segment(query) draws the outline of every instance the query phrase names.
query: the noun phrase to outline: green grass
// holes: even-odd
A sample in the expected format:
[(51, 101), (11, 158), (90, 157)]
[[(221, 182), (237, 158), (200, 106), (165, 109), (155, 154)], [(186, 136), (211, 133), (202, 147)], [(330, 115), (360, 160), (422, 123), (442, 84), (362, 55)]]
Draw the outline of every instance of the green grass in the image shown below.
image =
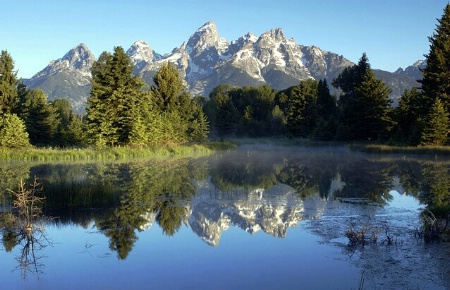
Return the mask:
[(41, 162), (60, 161), (66, 162), (81, 161), (101, 161), (120, 160), (170, 156), (183, 155), (209, 155), (214, 150), (208, 145), (199, 145), (195, 144), (193, 145), (161, 146), (162, 147), (145, 148), (123, 147), (111, 147), (102, 149), (88, 148), (75, 148), (71, 149), (51, 148), (38, 148), (34, 147), (19, 149), (14, 149), (0, 148), (0, 160), (7, 161), (37, 161)]
[[(271, 138), (242, 138), (216, 142), (212, 142), (201, 144), (151, 147), (139, 148), (125, 146), (119, 147), (110, 147), (101, 149), (91, 148), (74, 148), (70, 149), (52, 148), (41, 148), (35, 147), (16, 149), (0, 148), (0, 161), (37, 161), (42, 162), (59, 161), (63, 162), (84, 161), (107, 161), (116, 160), (139, 159), (144, 158), (195, 155), (206, 155), (210, 154), (214, 151), (225, 150), (234, 150), (238, 145), (260, 144), (290, 146), (307, 146), (342, 145), (342, 143), (324, 142), (316, 142), (305, 139)], [(390, 145), (357, 143), (348, 145), (347, 146), (350, 150), (369, 153), (388, 154), (424, 155), (435, 156), (450, 156), (450, 146), (425, 146), (421, 147), (407, 146), (396, 146)]]
[(450, 156), (450, 146), (399, 146), (379, 144), (352, 144), (347, 146), (352, 150), (364, 152), (369, 153), (396, 154), (418, 155), (422, 155), (437, 156), (435, 155), (444, 156)]

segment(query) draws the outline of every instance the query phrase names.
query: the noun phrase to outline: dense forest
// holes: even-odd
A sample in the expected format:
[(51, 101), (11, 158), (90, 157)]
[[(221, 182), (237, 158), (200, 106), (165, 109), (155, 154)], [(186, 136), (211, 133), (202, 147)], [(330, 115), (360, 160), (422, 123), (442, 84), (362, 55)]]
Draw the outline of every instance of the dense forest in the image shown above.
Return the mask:
[[(397, 107), (393, 107), (389, 97), (390, 90), (384, 82), (375, 78), (365, 52), (355, 66), (345, 68), (330, 84), (325, 79), (317, 81), (312, 79), (300, 81), (298, 85), (279, 91), (266, 85), (258, 87), (233, 87), (224, 83), (214, 88), (208, 97), (193, 96), (184, 89), (183, 81), (177, 69), (170, 63), (164, 64), (153, 78), (153, 86), (147, 86), (140, 76), (132, 74), (134, 68), (132, 62), (121, 47), (115, 47), (113, 53), (103, 52), (92, 68), (91, 90), (85, 114), (80, 116), (74, 113), (68, 100), (59, 99), (48, 102), (45, 93), (39, 89), (28, 89), (17, 76), (13, 59), (6, 50), (1, 51), (0, 59), (0, 146), (14, 148), (30, 146), (91, 146), (100, 147), (129, 145), (139, 147), (184, 144), (231, 137), (273, 137), (306, 138), (323, 141), (370, 141), (419, 146), (432, 145), (437, 146), (448, 145), (450, 98), (450, 78), (448, 74), (450, 63), (450, 5), (447, 5), (434, 33), (430, 38), (430, 51), (426, 56), (427, 66), (422, 72), (421, 86), (404, 92)], [(339, 89), (339, 95), (330, 95), (329, 85)]]

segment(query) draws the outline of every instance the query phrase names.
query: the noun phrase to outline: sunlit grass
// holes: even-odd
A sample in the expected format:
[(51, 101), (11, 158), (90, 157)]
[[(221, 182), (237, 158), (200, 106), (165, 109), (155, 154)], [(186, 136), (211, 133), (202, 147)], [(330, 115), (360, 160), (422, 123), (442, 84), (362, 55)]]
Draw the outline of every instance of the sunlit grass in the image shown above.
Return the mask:
[(66, 162), (79, 161), (97, 161), (120, 160), (157, 157), (181, 155), (207, 155), (212, 153), (214, 149), (206, 144), (202, 145), (195, 144), (193, 145), (183, 145), (142, 148), (126, 147), (110, 147), (101, 149), (91, 148), (73, 148), (69, 149), (53, 148), (38, 148), (34, 147), (21, 149), (16, 149), (0, 148), (0, 160), (23, 161), (38, 161), (42, 162), (53, 161), (62, 161)]

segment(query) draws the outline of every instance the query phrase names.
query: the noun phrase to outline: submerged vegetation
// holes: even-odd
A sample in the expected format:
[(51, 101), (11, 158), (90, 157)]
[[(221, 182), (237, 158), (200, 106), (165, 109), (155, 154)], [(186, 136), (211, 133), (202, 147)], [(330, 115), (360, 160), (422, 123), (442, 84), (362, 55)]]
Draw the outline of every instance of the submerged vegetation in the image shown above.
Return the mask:
[(18, 245), (22, 247), (19, 255), (17, 258), (18, 265), (16, 269), (21, 271), (21, 275), (23, 279), (27, 279), (28, 274), (33, 274), (38, 275), (42, 273), (43, 266), (40, 261), (43, 257), (37, 253), (51, 243), (46, 237), (45, 228), (46, 224), (51, 221), (51, 218), (44, 216), (42, 210), (45, 198), (42, 194), (42, 185), (35, 178), (29, 187), (21, 180), (16, 191), (12, 191), (13, 197), (13, 212), (0, 213), (0, 223), (3, 236), (3, 244), (8, 252)]

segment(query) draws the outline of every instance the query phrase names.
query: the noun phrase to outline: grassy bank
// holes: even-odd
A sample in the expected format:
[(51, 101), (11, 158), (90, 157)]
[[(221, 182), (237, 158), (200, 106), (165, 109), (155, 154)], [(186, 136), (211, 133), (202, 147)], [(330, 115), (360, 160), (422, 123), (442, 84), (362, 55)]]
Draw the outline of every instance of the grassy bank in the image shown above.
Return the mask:
[(119, 147), (113, 147), (101, 149), (91, 148), (74, 148), (70, 149), (52, 148), (38, 148), (34, 147), (23, 149), (14, 149), (0, 148), (0, 160), (15, 161), (38, 161), (42, 162), (59, 161), (69, 162), (72, 161), (96, 161), (119, 160), (145, 158), (159, 157), (181, 155), (207, 155), (212, 153), (219, 146), (214, 144), (210, 144), (196, 145), (188, 145), (166, 146), (147, 148)]
[(398, 146), (379, 144), (352, 144), (347, 146), (352, 150), (369, 153), (392, 154), (422, 155), (426, 155), (433, 156), (437, 155), (440, 156), (450, 156), (450, 146), (423, 146), (419, 147), (415, 146)]

